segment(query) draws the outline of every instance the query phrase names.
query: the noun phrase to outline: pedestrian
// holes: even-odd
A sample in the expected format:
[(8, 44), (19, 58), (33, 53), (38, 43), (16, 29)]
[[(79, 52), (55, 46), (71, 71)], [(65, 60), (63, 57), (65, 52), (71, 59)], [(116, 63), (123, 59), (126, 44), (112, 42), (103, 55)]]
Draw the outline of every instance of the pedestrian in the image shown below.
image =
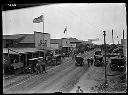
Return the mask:
[(36, 71), (36, 74), (39, 74), (40, 72), (40, 68), (38, 63), (36, 63), (36, 69), (35, 67)]
[(43, 75), (43, 72), (42, 61), (43, 60), (39, 59), (39, 63), (41, 72)]
[(11, 72), (8, 73), (15, 74), (15, 70), (13, 64), (11, 64), (10, 69)]
[(93, 65), (93, 61), (94, 61), (92, 57), (91, 57), (90, 61), (91, 63), (91, 67)]
[(41, 65), (43, 70), (42, 73), (43, 74), (44, 70), (46, 74), (46, 65), (44, 61), (45, 60), (41, 60)]
[(39, 60), (37, 60), (36, 69), (37, 73), (42, 73), (43, 71), (41, 64), (41, 61)]
[(72, 60), (74, 60), (75, 56), (74, 51), (72, 54)]
[(89, 68), (90, 59), (88, 57), (87, 61), (88, 65)]
[(83, 93), (83, 90), (79, 87), (81, 86), (77, 86), (76, 94), (77, 93)]

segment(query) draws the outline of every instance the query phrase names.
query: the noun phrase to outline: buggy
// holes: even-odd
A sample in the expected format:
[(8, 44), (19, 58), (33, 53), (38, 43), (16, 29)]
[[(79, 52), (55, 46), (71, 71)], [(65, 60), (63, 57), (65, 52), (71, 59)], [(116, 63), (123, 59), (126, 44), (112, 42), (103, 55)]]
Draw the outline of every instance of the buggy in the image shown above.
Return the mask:
[(48, 63), (50, 65), (55, 66), (61, 64), (61, 55), (54, 55), (53, 57), (49, 58)]

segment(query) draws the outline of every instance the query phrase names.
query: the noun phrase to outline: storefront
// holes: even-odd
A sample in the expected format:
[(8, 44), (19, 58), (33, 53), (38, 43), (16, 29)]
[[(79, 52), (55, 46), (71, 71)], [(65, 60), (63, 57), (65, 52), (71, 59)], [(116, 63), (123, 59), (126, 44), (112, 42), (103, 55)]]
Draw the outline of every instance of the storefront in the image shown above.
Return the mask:
[[(10, 50), (9, 50), (6, 48), (3, 49), (3, 55), (5, 56), (2, 56), (6, 59), (9, 58), (10, 60), (10, 64), (13, 64), (15, 69), (28, 66), (29, 64), (29, 59), (34, 58), (43, 57), (44, 55), (44, 51), (43, 50), (39, 50), (35, 48), (10, 48)], [(15, 62), (15, 66), (14, 64)]]

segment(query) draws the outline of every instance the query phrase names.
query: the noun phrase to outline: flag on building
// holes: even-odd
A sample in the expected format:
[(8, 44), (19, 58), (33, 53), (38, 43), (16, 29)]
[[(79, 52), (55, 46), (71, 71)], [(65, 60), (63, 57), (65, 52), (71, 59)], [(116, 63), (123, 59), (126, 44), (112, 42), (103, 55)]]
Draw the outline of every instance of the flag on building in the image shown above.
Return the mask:
[(41, 15), (41, 16), (33, 19), (33, 23), (38, 23), (43, 22), (43, 15)]
[(64, 34), (67, 30), (67, 26), (64, 31)]

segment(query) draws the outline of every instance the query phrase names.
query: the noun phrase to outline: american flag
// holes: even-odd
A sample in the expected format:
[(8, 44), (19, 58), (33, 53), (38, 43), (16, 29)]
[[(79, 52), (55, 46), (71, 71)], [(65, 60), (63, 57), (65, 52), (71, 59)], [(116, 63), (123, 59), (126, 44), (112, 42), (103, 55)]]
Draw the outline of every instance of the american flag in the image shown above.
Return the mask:
[(43, 22), (43, 15), (41, 15), (41, 16), (33, 19), (33, 23), (38, 23)]

